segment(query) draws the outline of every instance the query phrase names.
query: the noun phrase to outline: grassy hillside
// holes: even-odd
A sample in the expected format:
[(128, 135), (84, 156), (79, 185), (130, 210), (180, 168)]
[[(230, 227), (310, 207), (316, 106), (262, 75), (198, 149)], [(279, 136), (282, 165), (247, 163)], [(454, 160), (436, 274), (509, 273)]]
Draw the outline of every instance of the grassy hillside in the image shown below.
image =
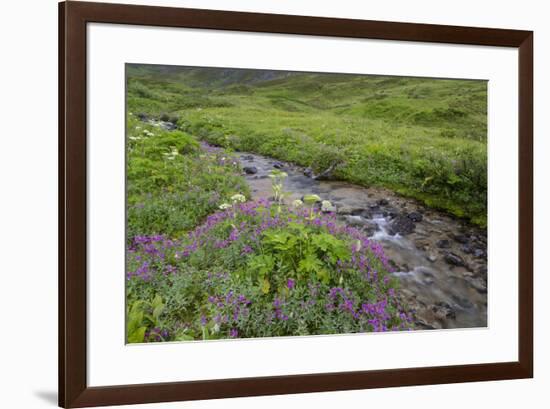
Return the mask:
[(487, 132), (487, 83), (482, 81), (425, 79), (412, 78), (221, 69), (189, 69), (177, 67), (128, 65), (128, 112), (176, 119), (180, 130), (213, 143), (238, 150), (256, 152), (311, 167), (318, 173), (334, 163), (340, 163), (334, 176), (366, 186), (384, 186), (481, 225), (486, 225), (487, 168), (486, 136)]

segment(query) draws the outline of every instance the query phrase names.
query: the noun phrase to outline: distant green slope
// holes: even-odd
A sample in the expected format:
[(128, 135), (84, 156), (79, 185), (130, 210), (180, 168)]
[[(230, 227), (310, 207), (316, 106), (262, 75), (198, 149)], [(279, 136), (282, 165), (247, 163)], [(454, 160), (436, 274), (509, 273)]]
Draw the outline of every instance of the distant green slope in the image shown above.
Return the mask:
[(132, 112), (159, 116), (164, 113), (179, 118), (180, 128), (211, 142), (245, 151), (253, 151), (321, 170), (335, 162), (342, 163), (337, 172), (337, 177), (367, 186), (374, 185), (387, 187), (482, 225), (486, 223), (487, 169), (487, 85), (485, 81), (429, 79), (378, 76), (282, 72), (277, 71), (191, 68), (156, 66), (128, 66), (128, 108)]

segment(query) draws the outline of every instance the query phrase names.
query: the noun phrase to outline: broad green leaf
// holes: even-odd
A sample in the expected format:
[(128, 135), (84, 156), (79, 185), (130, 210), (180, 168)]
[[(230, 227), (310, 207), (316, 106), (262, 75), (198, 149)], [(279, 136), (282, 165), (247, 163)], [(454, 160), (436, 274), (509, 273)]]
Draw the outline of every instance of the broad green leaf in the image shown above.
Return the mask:
[(312, 205), (320, 201), (321, 199), (318, 195), (310, 194), (304, 196), (303, 201), (305, 203), (308, 205)]
[(145, 332), (147, 328), (145, 327), (139, 327), (134, 331), (130, 333), (129, 331), (128, 336), (128, 343), (140, 343), (144, 341), (144, 338)]
[(164, 309), (164, 304), (160, 303), (162, 304), (156, 306), (153, 311), (153, 318), (156, 320), (158, 320)]
[(298, 266), (300, 271), (307, 272), (314, 272), (319, 269), (323, 266), (323, 263), (313, 254), (307, 254), (306, 257), (301, 260), (300, 261)]

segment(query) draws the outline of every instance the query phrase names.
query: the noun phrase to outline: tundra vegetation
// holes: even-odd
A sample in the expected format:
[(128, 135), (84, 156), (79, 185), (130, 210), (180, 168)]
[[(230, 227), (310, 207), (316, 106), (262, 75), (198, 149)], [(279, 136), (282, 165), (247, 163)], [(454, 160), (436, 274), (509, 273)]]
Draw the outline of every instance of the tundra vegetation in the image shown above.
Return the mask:
[(487, 167), (486, 146), (487, 83), (471, 81), (348, 75), (127, 65), (127, 342), (174, 341), (253, 337), (328, 334), (412, 329), (412, 317), (398, 295), (399, 284), (380, 245), (367, 237), (362, 231), (337, 223), (329, 202), (320, 197), (307, 196), (292, 202), (285, 201), (284, 172), (276, 170), (271, 174), (273, 195), (253, 202), (235, 151), (254, 152), (311, 168), (316, 174), (333, 167), (333, 177), (364, 186), (383, 186), (484, 227), (486, 223)]

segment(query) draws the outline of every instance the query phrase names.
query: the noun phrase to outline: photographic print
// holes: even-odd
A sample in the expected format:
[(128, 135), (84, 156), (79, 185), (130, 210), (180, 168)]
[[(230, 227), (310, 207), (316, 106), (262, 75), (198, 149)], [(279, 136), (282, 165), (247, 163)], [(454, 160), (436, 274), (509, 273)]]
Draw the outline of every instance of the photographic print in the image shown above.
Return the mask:
[(324, 335), (487, 327), (487, 81), (352, 74), (126, 64), (126, 334), (128, 343)]

